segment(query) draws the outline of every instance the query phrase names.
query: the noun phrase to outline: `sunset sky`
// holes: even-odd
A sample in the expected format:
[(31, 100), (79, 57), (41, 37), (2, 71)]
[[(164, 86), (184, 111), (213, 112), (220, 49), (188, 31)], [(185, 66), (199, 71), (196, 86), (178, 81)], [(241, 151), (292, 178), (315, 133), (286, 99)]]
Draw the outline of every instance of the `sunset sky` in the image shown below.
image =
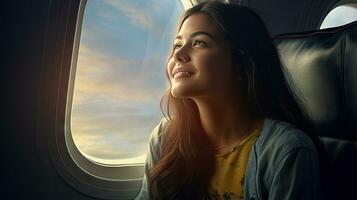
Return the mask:
[[(151, 131), (163, 116), (159, 106), (160, 100), (167, 86), (165, 71), (165, 62), (173, 37), (175, 27), (178, 19), (183, 10), (180, 2), (173, 0), (137, 0), (133, 1), (127, 0), (88, 0), (85, 10), (80, 42), (71, 120), (71, 130), (75, 143), (84, 154), (89, 156), (93, 159), (98, 158), (100, 162), (113, 163), (144, 162), (149, 136)], [(344, 24), (357, 19), (357, 9), (346, 7), (336, 11), (336, 16), (328, 16), (328, 21), (323, 23), (322, 28)]]
[(159, 105), (160, 100), (166, 88), (165, 65), (166, 56), (169, 50), (178, 18), (183, 9), (179, 1), (165, 0), (154, 0), (150, 1), (142, 0), (131, 1), (117, 0), (89, 0), (86, 5), (80, 43), (72, 112), (71, 131), (76, 144), (82, 152), (97, 158), (108, 159), (126, 159), (141, 156), (141, 161), (147, 150), (147, 143), (151, 131), (162, 117)]

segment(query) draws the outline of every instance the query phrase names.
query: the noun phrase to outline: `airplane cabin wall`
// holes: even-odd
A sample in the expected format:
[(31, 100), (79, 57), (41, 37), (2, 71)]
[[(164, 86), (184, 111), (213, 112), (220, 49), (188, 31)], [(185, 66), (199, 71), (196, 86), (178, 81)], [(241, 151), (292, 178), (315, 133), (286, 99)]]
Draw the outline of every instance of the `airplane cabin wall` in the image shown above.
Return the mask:
[(1, 79), (3, 90), (1, 99), (3, 107), (1, 113), (4, 117), (1, 121), (2, 145), (5, 162), (2, 161), (3, 171), (1, 199), (71, 200), (91, 200), (95, 199), (75, 190), (67, 184), (54, 168), (50, 154), (49, 131), (54, 130), (56, 93), (57, 81), (60, 75), (59, 70), (62, 62), (61, 57), (70, 55), (72, 52), (63, 52), (71, 49), (69, 41), (66, 45), (63, 41), (65, 36), (69, 37), (74, 34), (74, 29), (69, 31), (65, 27), (75, 27), (68, 18), (76, 18), (74, 9), (78, 9), (79, 0), (45, 0), (27, 1), (16, 0), (3, 2), (1, 7), (6, 16), (6, 20), (4, 30), (9, 32), (3, 39), (2, 47), (6, 50), (3, 55), (5, 63), (1, 65)]

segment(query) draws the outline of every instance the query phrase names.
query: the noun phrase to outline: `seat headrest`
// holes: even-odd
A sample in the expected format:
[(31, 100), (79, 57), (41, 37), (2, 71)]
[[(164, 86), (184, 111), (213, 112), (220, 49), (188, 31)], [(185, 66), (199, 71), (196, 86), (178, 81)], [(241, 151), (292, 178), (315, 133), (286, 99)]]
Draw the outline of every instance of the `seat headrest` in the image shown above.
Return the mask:
[(321, 136), (357, 141), (357, 21), (346, 25), (334, 28), (298, 33), (279, 35), (274, 38), (282, 63), (294, 81), (288, 84), (292, 91), (302, 103), (301, 107), (305, 113), (309, 116), (311, 122), (315, 125), (317, 134)]

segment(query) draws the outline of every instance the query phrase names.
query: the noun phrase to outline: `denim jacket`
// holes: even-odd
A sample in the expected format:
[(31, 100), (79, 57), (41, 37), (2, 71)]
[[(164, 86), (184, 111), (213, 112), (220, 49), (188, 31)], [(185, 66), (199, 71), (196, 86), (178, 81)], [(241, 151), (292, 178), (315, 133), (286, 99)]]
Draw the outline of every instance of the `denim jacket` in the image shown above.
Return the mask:
[[(252, 148), (247, 165), (244, 186), (244, 200), (314, 200), (321, 199), (320, 186), (318, 153), (311, 139), (300, 130), (288, 123), (267, 118), (265, 119), (262, 131)], [(153, 131), (150, 137), (149, 150), (145, 165), (145, 173), (141, 190), (135, 200), (149, 200), (148, 187), (146, 177), (150, 168), (161, 158), (162, 137), (165, 132), (165, 128), (168, 123), (164, 118)]]

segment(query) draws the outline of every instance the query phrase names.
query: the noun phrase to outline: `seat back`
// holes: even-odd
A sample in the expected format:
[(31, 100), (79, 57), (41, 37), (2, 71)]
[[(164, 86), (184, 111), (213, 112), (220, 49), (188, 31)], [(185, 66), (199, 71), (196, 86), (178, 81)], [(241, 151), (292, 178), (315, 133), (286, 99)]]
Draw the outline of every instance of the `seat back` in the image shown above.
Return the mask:
[(301, 107), (315, 127), (315, 131), (321, 140), (327, 152), (328, 160), (326, 168), (327, 173), (325, 178), (326, 193), (325, 195), (327, 199), (341, 199), (346, 198), (350, 199), (357, 198), (356, 192), (357, 180), (357, 21), (346, 25), (334, 28), (290, 34), (279, 35), (274, 38), (276, 44), (283, 64), (294, 81), (289, 83), (291, 90), (302, 104)]

